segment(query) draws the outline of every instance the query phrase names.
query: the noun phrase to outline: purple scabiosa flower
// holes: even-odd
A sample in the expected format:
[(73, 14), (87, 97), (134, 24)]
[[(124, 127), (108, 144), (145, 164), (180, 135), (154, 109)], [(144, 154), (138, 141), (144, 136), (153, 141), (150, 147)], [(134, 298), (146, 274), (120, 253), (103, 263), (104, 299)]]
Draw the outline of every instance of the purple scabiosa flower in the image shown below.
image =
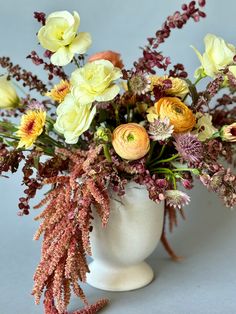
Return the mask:
[(185, 193), (181, 191), (177, 190), (167, 190), (165, 194), (165, 197), (167, 205), (169, 205), (175, 208), (182, 208), (182, 206), (188, 205), (190, 201), (190, 197)]
[(44, 104), (38, 101), (34, 100), (27, 106), (28, 111), (29, 110), (41, 110), (45, 111), (46, 109), (44, 105), (42, 105)]
[(170, 121), (167, 117), (162, 120), (160, 119), (155, 119), (151, 124), (150, 122), (149, 132), (150, 138), (155, 141), (163, 141), (171, 137), (172, 134), (174, 130), (174, 126), (170, 124)]
[(190, 133), (186, 133), (182, 134), (179, 134), (175, 136), (175, 146), (182, 158), (188, 162), (196, 163), (200, 162), (203, 158), (203, 148), (202, 144), (195, 135), (194, 135)]

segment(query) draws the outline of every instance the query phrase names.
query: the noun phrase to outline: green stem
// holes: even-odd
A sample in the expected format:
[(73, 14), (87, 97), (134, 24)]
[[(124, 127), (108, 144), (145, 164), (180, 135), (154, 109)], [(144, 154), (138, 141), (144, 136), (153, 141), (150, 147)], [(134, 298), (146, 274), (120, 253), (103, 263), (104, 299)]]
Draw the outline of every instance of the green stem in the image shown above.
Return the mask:
[(172, 176), (173, 186), (174, 190), (178, 189), (177, 188), (177, 184), (175, 176)]
[(156, 142), (152, 141), (150, 147), (149, 156), (148, 154), (147, 164), (150, 162), (154, 148), (156, 144)]
[(103, 148), (104, 154), (108, 162), (112, 162), (111, 156), (109, 150), (108, 145), (107, 144), (103, 144)]
[(77, 60), (75, 56), (73, 59), (73, 60), (75, 64), (79, 69), (80, 67), (80, 65)]
[(127, 107), (127, 122), (128, 124), (131, 120), (131, 109), (129, 104)]
[(116, 124), (119, 125), (120, 124), (119, 113), (119, 109), (117, 104), (114, 104), (115, 115), (116, 119)]
[(174, 173), (172, 172), (173, 171), (167, 168), (155, 168), (150, 170), (153, 172), (162, 173), (174, 175)]
[(198, 80), (197, 78), (193, 84), (195, 86), (205, 77), (199, 77)]
[(151, 164), (153, 165), (157, 165), (157, 164), (169, 162), (174, 160), (179, 157), (179, 154), (176, 154), (171, 157), (166, 159), (159, 160), (154, 163)]
[(167, 145), (163, 145), (160, 152), (156, 158), (151, 161), (150, 161), (149, 165), (155, 164), (155, 162), (159, 160), (162, 156), (165, 150), (166, 146)]
[(19, 138), (13, 135), (6, 134), (4, 133), (0, 133), (0, 137), (12, 139), (20, 141), (19, 140)]
[(187, 171), (192, 172), (193, 170), (193, 172), (197, 170), (193, 168), (177, 168), (179, 169), (174, 169), (171, 171), (176, 172), (180, 172)]

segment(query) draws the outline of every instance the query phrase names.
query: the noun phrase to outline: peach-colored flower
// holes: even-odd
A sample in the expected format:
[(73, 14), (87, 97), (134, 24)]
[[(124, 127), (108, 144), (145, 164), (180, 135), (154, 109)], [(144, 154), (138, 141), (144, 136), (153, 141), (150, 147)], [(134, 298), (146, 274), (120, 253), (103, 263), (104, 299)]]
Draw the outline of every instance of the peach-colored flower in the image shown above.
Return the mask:
[(150, 142), (148, 134), (144, 127), (136, 123), (126, 123), (128, 124), (123, 124), (117, 127), (114, 131), (112, 137), (112, 144), (117, 154), (121, 157), (128, 160), (136, 160), (141, 158), (145, 156), (148, 152), (150, 148)]
[(154, 120), (158, 118), (160, 119), (169, 118), (170, 122), (174, 127), (174, 133), (180, 133), (190, 131), (192, 130), (196, 123), (196, 119), (193, 113), (179, 98), (175, 97), (164, 97), (157, 101), (154, 106), (149, 108), (147, 118), (149, 122), (153, 122)]
[(110, 61), (114, 66), (120, 68), (121, 70), (124, 66), (123, 61), (122, 63), (121, 55), (119, 53), (112, 51), (108, 50), (108, 51), (99, 52), (92, 55), (88, 58), (88, 62), (92, 62), (96, 60), (101, 60), (101, 59)]

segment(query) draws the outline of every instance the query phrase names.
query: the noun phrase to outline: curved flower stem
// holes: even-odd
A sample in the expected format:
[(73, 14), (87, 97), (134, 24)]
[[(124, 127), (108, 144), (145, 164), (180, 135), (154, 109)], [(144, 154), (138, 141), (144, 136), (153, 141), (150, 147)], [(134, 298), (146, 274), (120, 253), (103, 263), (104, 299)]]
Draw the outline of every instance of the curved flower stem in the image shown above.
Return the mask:
[(167, 168), (156, 168), (152, 169), (152, 171), (158, 173), (169, 174), (173, 176), (174, 176), (174, 175), (173, 171)]
[(147, 161), (146, 163), (149, 164), (150, 161), (152, 156), (153, 151), (155, 147), (156, 143), (155, 141), (152, 141), (150, 145), (150, 148)]
[(75, 64), (79, 69), (80, 67), (80, 65), (77, 60), (76, 57), (73, 57), (73, 60)]
[(17, 140), (19, 141), (19, 138), (16, 136), (8, 134), (2, 133), (0, 133), (0, 137), (5, 138), (7, 138)]
[(111, 156), (109, 151), (108, 146), (107, 144), (103, 144), (103, 148), (104, 154), (108, 162), (112, 162)]
[(157, 164), (169, 162), (174, 160), (179, 157), (179, 154), (176, 154), (171, 157), (166, 159), (159, 160), (157, 161), (152, 163), (152, 165), (157, 165)]
[[(156, 164), (154, 163), (159, 160), (162, 156), (165, 150), (166, 146), (167, 145), (163, 145), (160, 152), (157, 157), (147, 163), (150, 165)], [(154, 143), (156, 143), (155, 141)]]
[(186, 172), (194, 172), (199, 171), (197, 169), (193, 168), (179, 168), (171, 170), (174, 172), (183, 172), (181, 171)]
[(117, 104), (114, 104), (113, 107), (115, 112), (116, 124), (119, 125), (120, 123), (119, 113), (119, 109)]

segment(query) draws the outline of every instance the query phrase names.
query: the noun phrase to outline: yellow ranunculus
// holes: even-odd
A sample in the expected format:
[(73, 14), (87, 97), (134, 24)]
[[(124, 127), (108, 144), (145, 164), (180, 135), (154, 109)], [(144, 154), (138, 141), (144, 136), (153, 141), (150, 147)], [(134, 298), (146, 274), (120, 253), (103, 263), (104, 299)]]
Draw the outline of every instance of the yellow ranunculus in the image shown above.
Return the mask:
[(128, 160), (136, 160), (141, 158), (145, 156), (148, 152), (150, 148), (150, 142), (148, 134), (144, 127), (136, 123), (129, 123), (125, 124), (120, 124), (114, 131), (112, 137), (112, 144), (117, 154), (121, 157)]
[(206, 75), (211, 77), (215, 77), (219, 72), (219, 71), (232, 63), (233, 59), (236, 54), (236, 49), (233, 45), (226, 42), (223, 39), (212, 34), (207, 34), (204, 39), (205, 45), (205, 51), (202, 56), (197, 49), (193, 47), (198, 56), (201, 63), (201, 68), (197, 69), (195, 75), (197, 76), (202, 75)]
[(64, 135), (66, 143), (73, 144), (77, 143), (79, 136), (87, 130), (88, 130), (93, 119), (96, 113), (96, 107), (92, 108), (92, 104), (90, 103), (83, 105), (71, 94), (68, 94), (65, 98), (63, 102), (58, 106), (57, 111), (58, 116), (56, 122), (54, 126), (56, 130)]
[(162, 120), (169, 117), (170, 122), (174, 127), (174, 133), (180, 133), (184, 132), (191, 131), (195, 125), (196, 119), (193, 113), (179, 98), (175, 97), (164, 97), (155, 103), (155, 105), (147, 110), (148, 114), (147, 117), (148, 121), (152, 123), (156, 119), (158, 118)]
[(71, 77), (72, 91), (76, 98), (78, 98), (81, 104), (91, 103), (95, 100), (101, 102), (105, 101), (109, 101), (115, 98), (120, 91), (120, 87), (116, 84), (115, 85), (115, 80), (119, 79), (123, 75), (120, 69), (115, 67), (110, 61), (104, 60), (98, 60), (93, 62), (88, 63), (82, 68), (78, 69), (73, 72)]
[(171, 77), (169, 77), (166, 75), (161, 77), (157, 76), (151, 76), (149, 77), (151, 81), (151, 90), (153, 90), (154, 86), (157, 85), (162, 85), (164, 80), (170, 80), (172, 84), (172, 87), (168, 89), (165, 90), (165, 94), (168, 95), (183, 98), (187, 95), (189, 91), (188, 84), (183, 80), (179, 78)]
[(212, 116), (207, 113), (201, 114), (200, 112), (196, 114), (197, 122), (195, 126), (196, 130), (196, 131), (192, 132), (197, 135), (197, 136), (200, 141), (204, 141), (211, 138), (215, 132), (216, 133), (218, 131), (212, 124)]
[(78, 35), (77, 33), (80, 23), (80, 18), (78, 13), (74, 11), (73, 15), (67, 11), (59, 11), (51, 14), (47, 17), (45, 26), (40, 29), (38, 33), (38, 38), (41, 45), (46, 49), (54, 53), (51, 58), (51, 62), (55, 65), (64, 66), (71, 62), (75, 54), (83, 54), (87, 51), (90, 46), (92, 41), (89, 33), (85, 32), (80, 32)]
[(15, 89), (12, 84), (7, 78), (6, 76), (1, 76), (0, 79), (0, 109), (11, 109), (15, 108), (20, 104), (20, 100), (17, 94)]

